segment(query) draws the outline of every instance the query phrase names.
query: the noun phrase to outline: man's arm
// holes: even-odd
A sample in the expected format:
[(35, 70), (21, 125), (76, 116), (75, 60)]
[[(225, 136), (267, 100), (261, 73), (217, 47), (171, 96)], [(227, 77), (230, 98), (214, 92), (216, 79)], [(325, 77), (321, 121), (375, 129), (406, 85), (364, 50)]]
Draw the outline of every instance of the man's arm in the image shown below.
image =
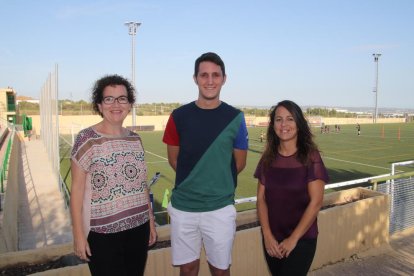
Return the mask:
[(167, 145), (167, 149), (168, 159), (170, 166), (176, 171), (178, 155), (179, 151), (179, 146), (177, 146)]
[(245, 167), (246, 166), (247, 150), (235, 149), (234, 148), (233, 153), (234, 157), (237, 171), (237, 173), (240, 173)]

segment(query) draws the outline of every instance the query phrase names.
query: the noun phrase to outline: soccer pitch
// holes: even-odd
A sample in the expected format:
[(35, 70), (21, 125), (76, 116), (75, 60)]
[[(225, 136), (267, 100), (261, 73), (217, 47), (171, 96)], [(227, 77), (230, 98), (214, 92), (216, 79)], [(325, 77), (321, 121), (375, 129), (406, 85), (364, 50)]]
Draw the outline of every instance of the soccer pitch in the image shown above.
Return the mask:
[[(375, 124), (361, 125), (361, 135), (358, 137), (355, 125), (341, 125), (341, 131), (336, 133), (332, 125), (330, 133), (321, 134), (318, 128), (313, 129), (317, 143), (321, 151), (324, 162), (328, 169), (331, 183), (339, 182), (389, 173), (391, 168), (391, 163), (414, 159), (414, 123), (407, 124)], [(161, 173), (160, 179), (152, 188), (156, 202), (155, 211), (159, 211), (163, 208), (160, 205), (165, 189), (173, 189), (175, 173), (168, 164), (166, 146), (162, 141), (163, 132), (140, 132), (146, 152), (146, 158), (149, 178), (157, 172)], [(260, 131), (266, 132), (266, 128), (254, 127), (248, 128), (249, 134), (249, 148), (246, 167), (240, 174), (238, 178), (238, 186), (236, 190), (236, 198), (256, 196), (257, 180), (253, 177), (254, 171), (259, 160), (265, 144), (260, 142)], [(238, 210), (254, 208), (254, 203), (238, 205)], [(408, 167), (400, 169), (410, 170)]]
[[(398, 124), (367, 124), (361, 125), (361, 135), (357, 136), (356, 125), (341, 125), (341, 131), (336, 133), (334, 127), (330, 125), (331, 133), (320, 134), (320, 128), (313, 128), (316, 141), (322, 153), (322, 157), (329, 173), (330, 183), (334, 183), (389, 173), (391, 169), (391, 163), (409, 160), (414, 160), (414, 123), (400, 123)], [(163, 131), (155, 131), (153, 132), (139, 132), (145, 148), (149, 179), (157, 172), (161, 173), (159, 180), (151, 189), (154, 195), (154, 211), (158, 213), (166, 210), (161, 205), (165, 189), (171, 191), (174, 185), (175, 173), (168, 164), (166, 146), (162, 141)], [(249, 137), (249, 147), (246, 168), (238, 175), (238, 185), (236, 191), (236, 198), (256, 196), (257, 181), (253, 176), (256, 167), (266, 142), (261, 143), (259, 138), (261, 131), (266, 132), (266, 128), (260, 127), (248, 127)], [(255, 203), (244, 203), (237, 206), (238, 211), (255, 208)], [(161, 224), (165, 223), (166, 215), (161, 213), (157, 217), (157, 221)], [(414, 168), (401, 167), (397, 169), (413, 172)], [(70, 183), (70, 175), (66, 178)]]

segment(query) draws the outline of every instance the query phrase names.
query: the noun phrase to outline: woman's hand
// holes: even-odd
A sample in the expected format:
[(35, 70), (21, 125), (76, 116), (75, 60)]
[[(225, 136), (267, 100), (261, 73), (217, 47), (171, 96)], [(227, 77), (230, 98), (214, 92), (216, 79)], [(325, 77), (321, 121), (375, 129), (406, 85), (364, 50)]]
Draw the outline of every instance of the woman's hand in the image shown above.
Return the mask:
[(308, 183), (308, 190), (310, 201), (298, 224), (294, 230), (289, 237), (284, 240), (280, 243), (279, 248), (281, 252), (284, 257), (288, 257), (292, 251), (296, 246), (298, 241), (308, 230), (316, 219), (323, 202), (324, 189), (325, 181), (318, 179)]
[(269, 256), (274, 257), (281, 259), (283, 257), (280, 251), (278, 242), (274, 237), (270, 229), (269, 223), (268, 212), (267, 204), (265, 198), (265, 186), (258, 180), (257, 199), (257, 211), (262, 231), (264, 242), (265, 250)]
[(77, 237), (79, 238), (74, 237), (74, 252), (76, 256), (85, 261), (90, 261), (89, 256), (92, 256), (90, 248), (86, 238), (82, 237), (82, 238)]
[(150, 224), (150, 233), (149, 242), (149, 246), (152, 246), (157, 240), (157, 235), (156, 228), (154, 220), (154, 218), (151, 218), (149, 222)]
[(275, 257), (279, 259), (283, 258), (283, 256), (280, 250), (280, 247), (278, 243), (274, 237), (273, 236), (265, 237), (264, 235), (264, 241), (265, 249), (268, 255), (272, 257)]
[(282, 256), (287, 258), (297, 245), (297, 240), (291, 237), (289, 237), (282, 241), (279, 245), (279, 251), (280, 251)]

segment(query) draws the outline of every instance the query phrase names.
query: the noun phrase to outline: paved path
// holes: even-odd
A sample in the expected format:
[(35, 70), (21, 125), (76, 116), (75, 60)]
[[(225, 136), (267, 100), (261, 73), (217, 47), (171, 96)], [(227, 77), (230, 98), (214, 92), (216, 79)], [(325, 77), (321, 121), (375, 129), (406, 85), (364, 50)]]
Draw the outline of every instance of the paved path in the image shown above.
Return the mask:
[(370, 276), (370, 275), (375, 276), (381, 275), (385, 276), (398, 275), (414, 275), (414, 228), (411, 228), (392, 235), (390, 239), (390, 246), (383, 246), (382, 248), (370, 250), (370, 254), (358, 256), (353, 259), (333, 264), (311, 272), (307, 276), (331, 276), (344, 275), (355, 276), (359, 275)]
[(33, 139), (29, 141), (26, 140), (21, 146), (22, 158), (22, 170), (20, 174), (19, 209), (18, 221), (19, 235), (19, 250), (23, 250), (39, 248), (44, 246), (71, 242), (72, 240), (69, 209), (65, 207), (65, 204), (56, 179), (53, 175), (52, 167), (42, 140)]

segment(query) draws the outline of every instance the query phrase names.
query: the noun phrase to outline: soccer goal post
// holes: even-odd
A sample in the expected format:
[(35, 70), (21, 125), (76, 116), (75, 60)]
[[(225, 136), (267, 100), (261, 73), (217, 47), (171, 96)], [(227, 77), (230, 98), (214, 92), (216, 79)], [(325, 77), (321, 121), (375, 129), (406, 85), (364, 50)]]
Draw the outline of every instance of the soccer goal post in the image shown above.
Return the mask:
[(321, 127), (323, 124), (323, 117), (319, 116), (309, 116), (311, 117), (307, 117), (307, 120), (310, 127)]

